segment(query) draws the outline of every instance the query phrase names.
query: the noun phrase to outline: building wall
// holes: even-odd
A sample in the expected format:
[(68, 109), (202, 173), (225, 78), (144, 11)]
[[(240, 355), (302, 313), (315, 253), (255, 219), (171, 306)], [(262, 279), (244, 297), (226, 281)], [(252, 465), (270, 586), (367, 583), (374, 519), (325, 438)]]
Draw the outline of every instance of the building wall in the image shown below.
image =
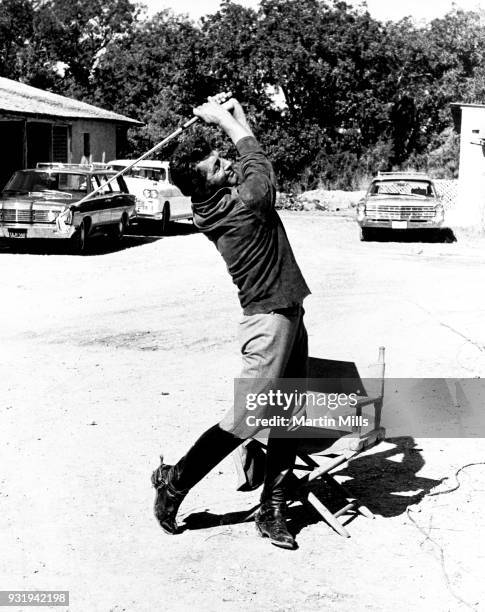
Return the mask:
[(72, 122), (71, 140), (71, 163), (80, 163), (83, 157), (87, 157), (91, 162), (106, 162), (116, 158), (116, 125), (108, 122), (83, 120), (77, 120)]
[[(0, 188), (1, 190), (14, 171), (28, 167), (34, 167), (38, 161), (45, 162), (56, 161), (72, 163), (80, 163), (84, 157), (93, 162), (109, 161), (117, 158), (117, 136), (122, 144), (126, 128), (118, 128), (117, 124), (106, 121), (50, 119), (8, 114), (0, 112), (0, 138), (2, 145), (0, 152)], [(88, 147), (89, 155), (84, 156)]]
[(485, 107), (462, 107), (460, 143), (460, 157), (457, 202), (453, 215), (452, 223), (455, 225), (480, 227), (484, 227), (485, 221), (484, 217), (485, 211), (485, 147), (478, 145), (481, 138), (485, 138)]

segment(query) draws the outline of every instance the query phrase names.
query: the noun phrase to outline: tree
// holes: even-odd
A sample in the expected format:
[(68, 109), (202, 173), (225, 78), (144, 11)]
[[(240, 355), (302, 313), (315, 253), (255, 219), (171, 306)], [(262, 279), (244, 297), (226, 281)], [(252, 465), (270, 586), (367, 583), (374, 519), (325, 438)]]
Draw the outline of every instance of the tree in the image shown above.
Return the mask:
[[(257, 12), (229, 0), (223, 0), (220, 9), (197, 24), (165, 9), (150, 19), (141, 19), (138, 9), (128, 0), (0, 0), (0, 74), (94, 103), (144, 121), (145, 127), (131, 135), (133, 154), (145, 150), (192, 115), (192, 108), (213, 93), (229, 89), (244, 102), (260, 140), (273, 160), (281, 185), (286, 187), (353, 186), (362, 174), (416, 163), (425, 167), (428, 159), (443, 159), (452, 172), (455, 143), (447, 131), (451, 127), (450, 101), (482, 102), (485, 95), (485, 31), (483, 13), (455, 11), (420, 28), (410, 18), (384, 24), (372, 18), (364, 7), (355, 8), (337, 0), (263, 0)], [(222, 137), (213, 143), (221, 147)]]
[(0, 0), (0, 76), (15, 79), (21, 79), (23, 74), (22, 57), (33, 35), (34, 9), (32, 2), (29, 0)]
[(199, 56), (203, 47), (201, 33), (186, 17), (174, 15), (171, 11), (165, 10), (154, 16), (151, 20), (137, 24), (128, 35), (115, 40), (107, 47), (106, 52), (100, 59), (93, 73), (96, 86), (93, 97), (96, 102), (114, 110), (137, 118), (146, 123), (146, 127), (133, 136), (132, 143), (137, 153), (152, 145), (178, 126), (184, 118), (192, 116), (192, 107), (201, 102), (207, 90), (205, 75), (199, 69)]
[(32, 22), (28, 44), (21, 51), (20, 55), (23, 68), (23, 79), (34, 85), (46, 88), (79, 98), (90, 96), (93, 88), (93, 72), (97, 63), (111, 41), (127, 34), (135, 21), (139, 10), (128, 0), (113, 0), (109, 3), (102, 0), (37, 0), (33, 6)]

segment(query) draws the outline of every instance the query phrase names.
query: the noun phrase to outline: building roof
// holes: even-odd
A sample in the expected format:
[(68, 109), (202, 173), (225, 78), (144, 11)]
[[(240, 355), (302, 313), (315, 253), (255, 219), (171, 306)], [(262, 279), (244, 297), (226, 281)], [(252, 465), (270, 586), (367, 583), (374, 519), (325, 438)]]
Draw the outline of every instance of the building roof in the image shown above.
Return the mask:
[(485, 109), (485, 105), (481, 104), (465, 103), (453, 102), (455, 103), (450, 103), (451, 111), (455, 129), (458, 133), (461, 132), (462, 109), (467, 108)]
[(462, 108), (464, 107), (481, 108), (485, 108), (485, 104), (471, 103), (466, 103), (454, 102), (449, 104), (452, 107), (458, 107)]
[(74, 99), (46, 91), (6, 78), (0, 77), (0, 111), (14, 114), (55, 117), (67, 119), (84, 119), (101, 120), (133, 125), (142, 125), (142, 123), (126, 116), (102, 109), (93, 105), (78, 101)]

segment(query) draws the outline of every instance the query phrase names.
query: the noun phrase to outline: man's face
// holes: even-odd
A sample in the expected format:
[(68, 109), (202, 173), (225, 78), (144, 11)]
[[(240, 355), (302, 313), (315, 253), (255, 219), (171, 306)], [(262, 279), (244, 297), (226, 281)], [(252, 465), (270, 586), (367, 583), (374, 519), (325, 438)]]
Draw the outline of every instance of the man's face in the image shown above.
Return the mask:
[(205, 185), (207, 194), (214, 193), (219, 189), (223, 187), (231, 187), (236, 185), (238, 181), (237, 175), (234, 169), (232, 161), (225, 159), (220, 156), (218, 151), (213, 151), (210, 155), (196, 165), (197, 170), (205, 180)]

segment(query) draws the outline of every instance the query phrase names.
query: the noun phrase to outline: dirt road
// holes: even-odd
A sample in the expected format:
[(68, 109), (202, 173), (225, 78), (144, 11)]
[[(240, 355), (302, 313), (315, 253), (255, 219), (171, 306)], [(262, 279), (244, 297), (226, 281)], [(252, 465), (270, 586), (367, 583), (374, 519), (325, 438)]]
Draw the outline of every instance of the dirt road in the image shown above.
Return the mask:
[[(351, 539), (344, 540), (298, 506), (291, 511), (300, 549), (290, 552), (277, 549), (255, 536), (254, 524), (240, 522), (244, 510), (251, 507), (258, 494), (236, 493), (232, 460), (226, 460), (187, 497), (181, 509), (188, 527), (176, 538), (162, 534), (152, 515), (153, 492), (148, 479), (162, 451), (167, 462), (175, 461), (199, 433), (221, 416), (231, 404), (232, 380), (240, 368), (236, 332), (240, 315), (235, 290), (215, 249), (203, 236), (190, 232), (190, 224), (179, 224), (174, 234), (160, 239), (129, 237), (117, 252), (99, 246), (91, 256), (77, 258), (58, 248), (53, 252), (0, 249), (1, 286), (0, 513), (0, 583), (3, 589), (69, 589), (72, 611), (244, 610), (415, 611), (479, 610), (485, 601), (481, 571), (484, 553), (476, 534), (483, 533), (483, 466), (473, 466), (460, 473), (461, 485), (455, 492), (439, 496), (426, 495), (455, 486), (454, 472), (462, 465), (483, 460), (483, 440), (417, 438), (391, 427), (388, 439), (341, 475), (377, 515), (373, 522), (360, 517), (350, 524)], [(387, 346), (387, 374), (392, 377), (476, 377), (485, 374), (483, 274), (485, 257), (484, 242), (444, 244), (379, 242), (359, 243), (355, 223), (349, 219), (309, 213), (284, 213), (284, 221), (298, 259), (313, 293), (305, 303), (311, 355), (354, 362), (360, 367), (375, 360), (379, 345)]]

